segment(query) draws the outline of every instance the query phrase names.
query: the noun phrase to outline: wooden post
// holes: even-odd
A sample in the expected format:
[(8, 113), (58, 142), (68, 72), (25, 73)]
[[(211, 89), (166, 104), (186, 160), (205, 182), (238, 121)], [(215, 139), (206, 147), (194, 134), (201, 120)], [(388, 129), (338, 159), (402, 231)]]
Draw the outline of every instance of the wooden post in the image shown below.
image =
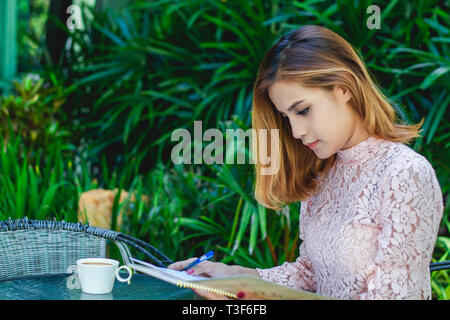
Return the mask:
[(0, 3), (0, 89), (3, 93), (9, 91), (12, 87), (10, 82), (16, 74), (17, 70), (17, 7), (16, 0), (2, 0)]

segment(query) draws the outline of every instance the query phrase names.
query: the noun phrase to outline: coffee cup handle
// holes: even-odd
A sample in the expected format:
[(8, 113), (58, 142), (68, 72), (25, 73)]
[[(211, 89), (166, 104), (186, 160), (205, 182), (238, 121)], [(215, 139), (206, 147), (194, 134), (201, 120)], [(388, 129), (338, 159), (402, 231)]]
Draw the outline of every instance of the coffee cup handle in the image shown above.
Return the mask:
[[(116, 277), (118, 281), (123, 282), (127, 282), (129, 285), (133, 273), (131, 268), (129, 266), (123, 265), (124, 266), (120, 266), (116, 271)], [(121, 269), (126, 269), (128, 272), (128, 277), (126, 278), (122, 278), (119, 273)]]

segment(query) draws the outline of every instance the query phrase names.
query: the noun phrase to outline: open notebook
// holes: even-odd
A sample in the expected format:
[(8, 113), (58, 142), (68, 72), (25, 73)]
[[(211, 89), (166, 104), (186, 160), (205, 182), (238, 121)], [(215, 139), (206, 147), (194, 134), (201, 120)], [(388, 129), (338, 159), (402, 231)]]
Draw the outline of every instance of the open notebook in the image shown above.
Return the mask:
[(237, 292), (244, 291), (255, 299), (306, 300), (333, 299), (329, 297), (326, 297), (306, 291), (299, 290), (273, 283), (252, 275), (247, 275), (224, 277), (216, 277), (212, 278), (189, 275), (185, 272), (158, 267), (146, 262), (131, 258), (131, 262), (130, 267), (139, 272), (144, 273), (167, 282), (171, 283), (183, 288), (200, 289), (227, 297), (237, 299)]

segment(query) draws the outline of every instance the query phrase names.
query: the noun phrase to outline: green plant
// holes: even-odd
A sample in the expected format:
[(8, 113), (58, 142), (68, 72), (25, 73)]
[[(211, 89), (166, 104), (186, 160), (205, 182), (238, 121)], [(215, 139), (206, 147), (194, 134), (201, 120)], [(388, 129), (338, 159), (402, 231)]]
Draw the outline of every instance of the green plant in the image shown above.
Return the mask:
[(35, 157), (39, 150), (43, 150), (49, 147), (56, 140), (60, 141), (69, 135), (68, 131), (62, 129), (58, 121), (59, 109), (65, 100), (65, 92), (62, 86), (52, 86), (36, 74), (25, 74), (22, 78), (20, 83), (16, 81), (14, 83), (15, 93), (7, 96), (0, 96), (0, 136), (7, 141), (12, 134), (19, 135), (23, 138), (23, 145), (27, 147), (28, 153), (28, 157)]
[(68, 163), (62, 156), (63, 148), (60, 142), (54, 141), (49, 147), (45, 155), (39, 154), (35, 163), (31, 164), (26, 156), (28, 152), (23, 146), (23, 139), (12, 132), (7, 141), (0, 137), (0, 189), (2, 193), (0, 200), (0, 219), (4, 220), (10, 218), (15, 219), (27, 216), (31, 219), (45, 219), (53, 217), (61, 220), (76, 221), (76, 197), (74, 197), (74, 184), (66, 177)]
[[(450, 300), (450, 289), (449, 282), (450, 284), (449, 270), (439, 270), (441, 271), (436, 271), (431, 274), (431, 281), (433, 296), (434, 299), (443, 300)], [(449, 260), (450, 248), (450, 237), (439, 236), (436, 243), (434, 256), (438, 258), (433, 258), (432, 262), (437, 262)], [(448, 230), (450, 230), (450, 225), (447, 219), (445, 222), (447, 226)]]
[[(107, 152), (109, 164), (116, 163), (119, 154), (124, 154), (123, 163), (138, 153), (142, 158), (143, 169), (150, 169), (158, 159), (166, 161), (171, 132), (176, 128), (187, 127), (201, 117), (205, 126), (213, 126), (235, 114), (248, 124), (250, 120), (249, 111), (251, 100), (252, 81), (263, 53), (275, 36), (267, 37), (267, 27), (262, 22), (270, 16), (265, 5), (257, 2), (231, 7), (216, 1), (158, 1), (152, 2), (136, 1), (121, 15), (113, 12), (97, 14), (85, 6), (85, 11), (95, 18), (83, 23), (89, 27), (71, 34), (73, 38), (68, 79), (72, 79), (77, 89), (64, 107), (79, 123), (78, 130), (82, 136), (92, 137), (92, 154)], [(245, 12), (251, 13), (254, 23), (250, 23), (240, 17)], [(237, 26), (227, 23), (229, 17), (238, 22)], [(85, 115), (80, 112), (79, 105), (86, 109)], [(178, 34), (187, 34), (181, 39)]]

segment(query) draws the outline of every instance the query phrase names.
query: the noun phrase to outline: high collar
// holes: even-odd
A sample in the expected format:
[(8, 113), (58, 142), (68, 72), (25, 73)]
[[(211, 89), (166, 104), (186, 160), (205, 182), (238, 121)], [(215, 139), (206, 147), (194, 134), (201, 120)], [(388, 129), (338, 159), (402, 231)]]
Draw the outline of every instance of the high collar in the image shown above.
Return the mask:
[(357, 162), (368, 159), (372, 158), (376, 151), (382, 143), (386, 141), (385, 139), (378, 138), (371, 136), (348, 149), (342, 150), (337, 150), (337, 160), (344, 163), (348, 163)]

